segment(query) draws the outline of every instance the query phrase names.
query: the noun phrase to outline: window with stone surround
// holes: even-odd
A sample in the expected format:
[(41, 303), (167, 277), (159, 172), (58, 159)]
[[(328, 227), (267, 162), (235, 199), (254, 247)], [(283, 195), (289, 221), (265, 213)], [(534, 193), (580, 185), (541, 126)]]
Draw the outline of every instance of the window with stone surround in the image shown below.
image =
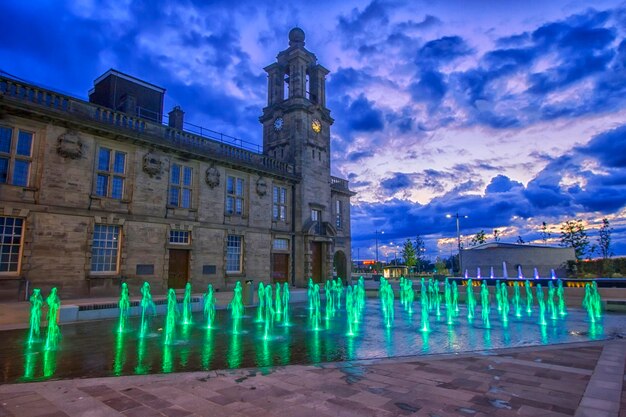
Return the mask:
[(95, 195), (102, 197), (106, 197), (116, 199), (122, 199), (124, 194), (124, 190), (126, 174), (126, 153), (108, 148), (99, 146), (98, 151)]
[(226, 268), (226, 273), (242, 273), (242, 236), (238, 235), (228, 235), (227, 240)]
[(20, 129), (4, 126), (0, 126), (0, 184), (6, 184), (27, 187), (29, 183), (29, 177), (32, 160), (33, 133)]
[(24, 225), (24, 218), (0, 216), (0, 275), (12, 275), (19, 274), (22, 249), (23, 245)]
[(171, 206), (183, 208), (191, 208), (192, 192), (193, 170), (191, 167), (186, 166), (175, 163), (172, 163), (170, 171), (170, 182), (168, 204)]
[(91, 273), (117, 273), (119, 267), (121, 232), (121, 227), (117, 225), (111, 225), (95, 224), (92, 243)]
[(273, 186), (273, 219), (277, 221), (286, 221), (286, 206), (287, 192), (286, 188), (278, 186)]
[(190, 245), (190, 233), (189, 231), (177, 230), (170, 230), (169, 241), (170, 245), (171, 244)]
[(226, 215), (237, 215), (241, 216), (244, 212), (244, 179), (238, 177), (232, 176), (228, 176), (226, 186)]

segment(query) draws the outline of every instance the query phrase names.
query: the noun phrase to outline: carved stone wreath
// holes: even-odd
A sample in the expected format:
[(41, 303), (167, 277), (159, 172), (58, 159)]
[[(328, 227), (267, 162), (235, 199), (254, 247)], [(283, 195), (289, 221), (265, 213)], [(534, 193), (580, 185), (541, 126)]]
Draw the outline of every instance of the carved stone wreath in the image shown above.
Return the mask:
[(161, 174), (162, 170), (162, 166), (163, 164), (161, 160), (155, 155), (150, 152), (143, 156), (143, 162), (142, 167), (143, 171), (147, 173), (151, 177)]
[(266, 195), (267, 193), (267, 184), (264, 178), (262, 177), (261, 177), (257, 180), (256, 185), (256, 191), (258, 195), (262, 197)]
[(213, 166), (210, 166), (206, 171), (205, 180), (208, 186), (212, 189), (219, 185), (220, 183), (220, 174), (218, 169)]
[(73, 159), (78, 159), (82, 157), (83, 151), (83, 144), (77, 132), (68, 130), (66, 133), (60, 135), (57, 140), (57, 153), (63, 157)]

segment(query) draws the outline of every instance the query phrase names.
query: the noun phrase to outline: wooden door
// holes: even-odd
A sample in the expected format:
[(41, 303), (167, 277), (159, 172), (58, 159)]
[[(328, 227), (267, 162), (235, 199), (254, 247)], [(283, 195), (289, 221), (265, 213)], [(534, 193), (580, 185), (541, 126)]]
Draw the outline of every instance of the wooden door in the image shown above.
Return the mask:
[(273, 254), (272, 271), (272, 278), (274, 283), (281, 282), (279, 283), (288, 282), (289, 260), (289, 254), (275, 253)]
[(312, 276), (313, 282), (318, 283), (322, 282), (322, 244), (319, 242), (311, 242), (312, 264)]
[(184, 288), (188, 281), (189, 261), (189, 250), (169, 249), (169, 264), (168, 283), (168, 287), (177, 289)]

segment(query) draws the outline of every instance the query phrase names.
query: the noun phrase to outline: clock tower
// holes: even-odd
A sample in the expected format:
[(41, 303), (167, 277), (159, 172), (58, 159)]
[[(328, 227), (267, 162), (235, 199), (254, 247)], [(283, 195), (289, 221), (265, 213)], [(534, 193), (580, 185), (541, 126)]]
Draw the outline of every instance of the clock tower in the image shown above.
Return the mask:
[(326, 107), (326, 97), (325, 80), (329, 71), (319, 64), (315, 55), (305, 48), (305, 35), (302, 29), (294, 28), (289, 33), (289, 47), (278, 54), (276, 62), (264, 68), (268, 75), (268, 102), (259, 121), (263, 124), (263, 154), (293, 165), (295, 174), (301, 179), (293, 189), (294, 227), (294, 269), (297, 280), (312, 278), (317, 282), (332, 278), (334, 253), (337, 249), (337, 230), (335, 226), (335, 208), (339, 207), (331, 187), (330, 162), (330, 128), (334, 121)]

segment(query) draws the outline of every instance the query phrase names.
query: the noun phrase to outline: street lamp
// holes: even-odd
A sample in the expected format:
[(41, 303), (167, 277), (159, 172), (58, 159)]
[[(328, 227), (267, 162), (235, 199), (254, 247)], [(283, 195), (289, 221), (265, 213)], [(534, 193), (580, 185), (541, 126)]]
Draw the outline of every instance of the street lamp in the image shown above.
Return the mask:
[(378, 254), (378, 234), (384, 234), (384, 231), (375, 230), (375, 234), (376, 250), (376, 264), (378, 264), (378, 259), (379, 261)]
[(462, 266), (461, 251), (460, 229), (460, 223), (459, 219), (460, 217), (464, 218), (468, 218), (468, 216), (466, 215), (461, 215), (457, 212), (454, 216), (449, 214), (446, 215), (447, 219), (448, 218), (456, 217), (457, 240), (458, 245), (459, 261), (459, 274), (461, 275), (463, 272)]

